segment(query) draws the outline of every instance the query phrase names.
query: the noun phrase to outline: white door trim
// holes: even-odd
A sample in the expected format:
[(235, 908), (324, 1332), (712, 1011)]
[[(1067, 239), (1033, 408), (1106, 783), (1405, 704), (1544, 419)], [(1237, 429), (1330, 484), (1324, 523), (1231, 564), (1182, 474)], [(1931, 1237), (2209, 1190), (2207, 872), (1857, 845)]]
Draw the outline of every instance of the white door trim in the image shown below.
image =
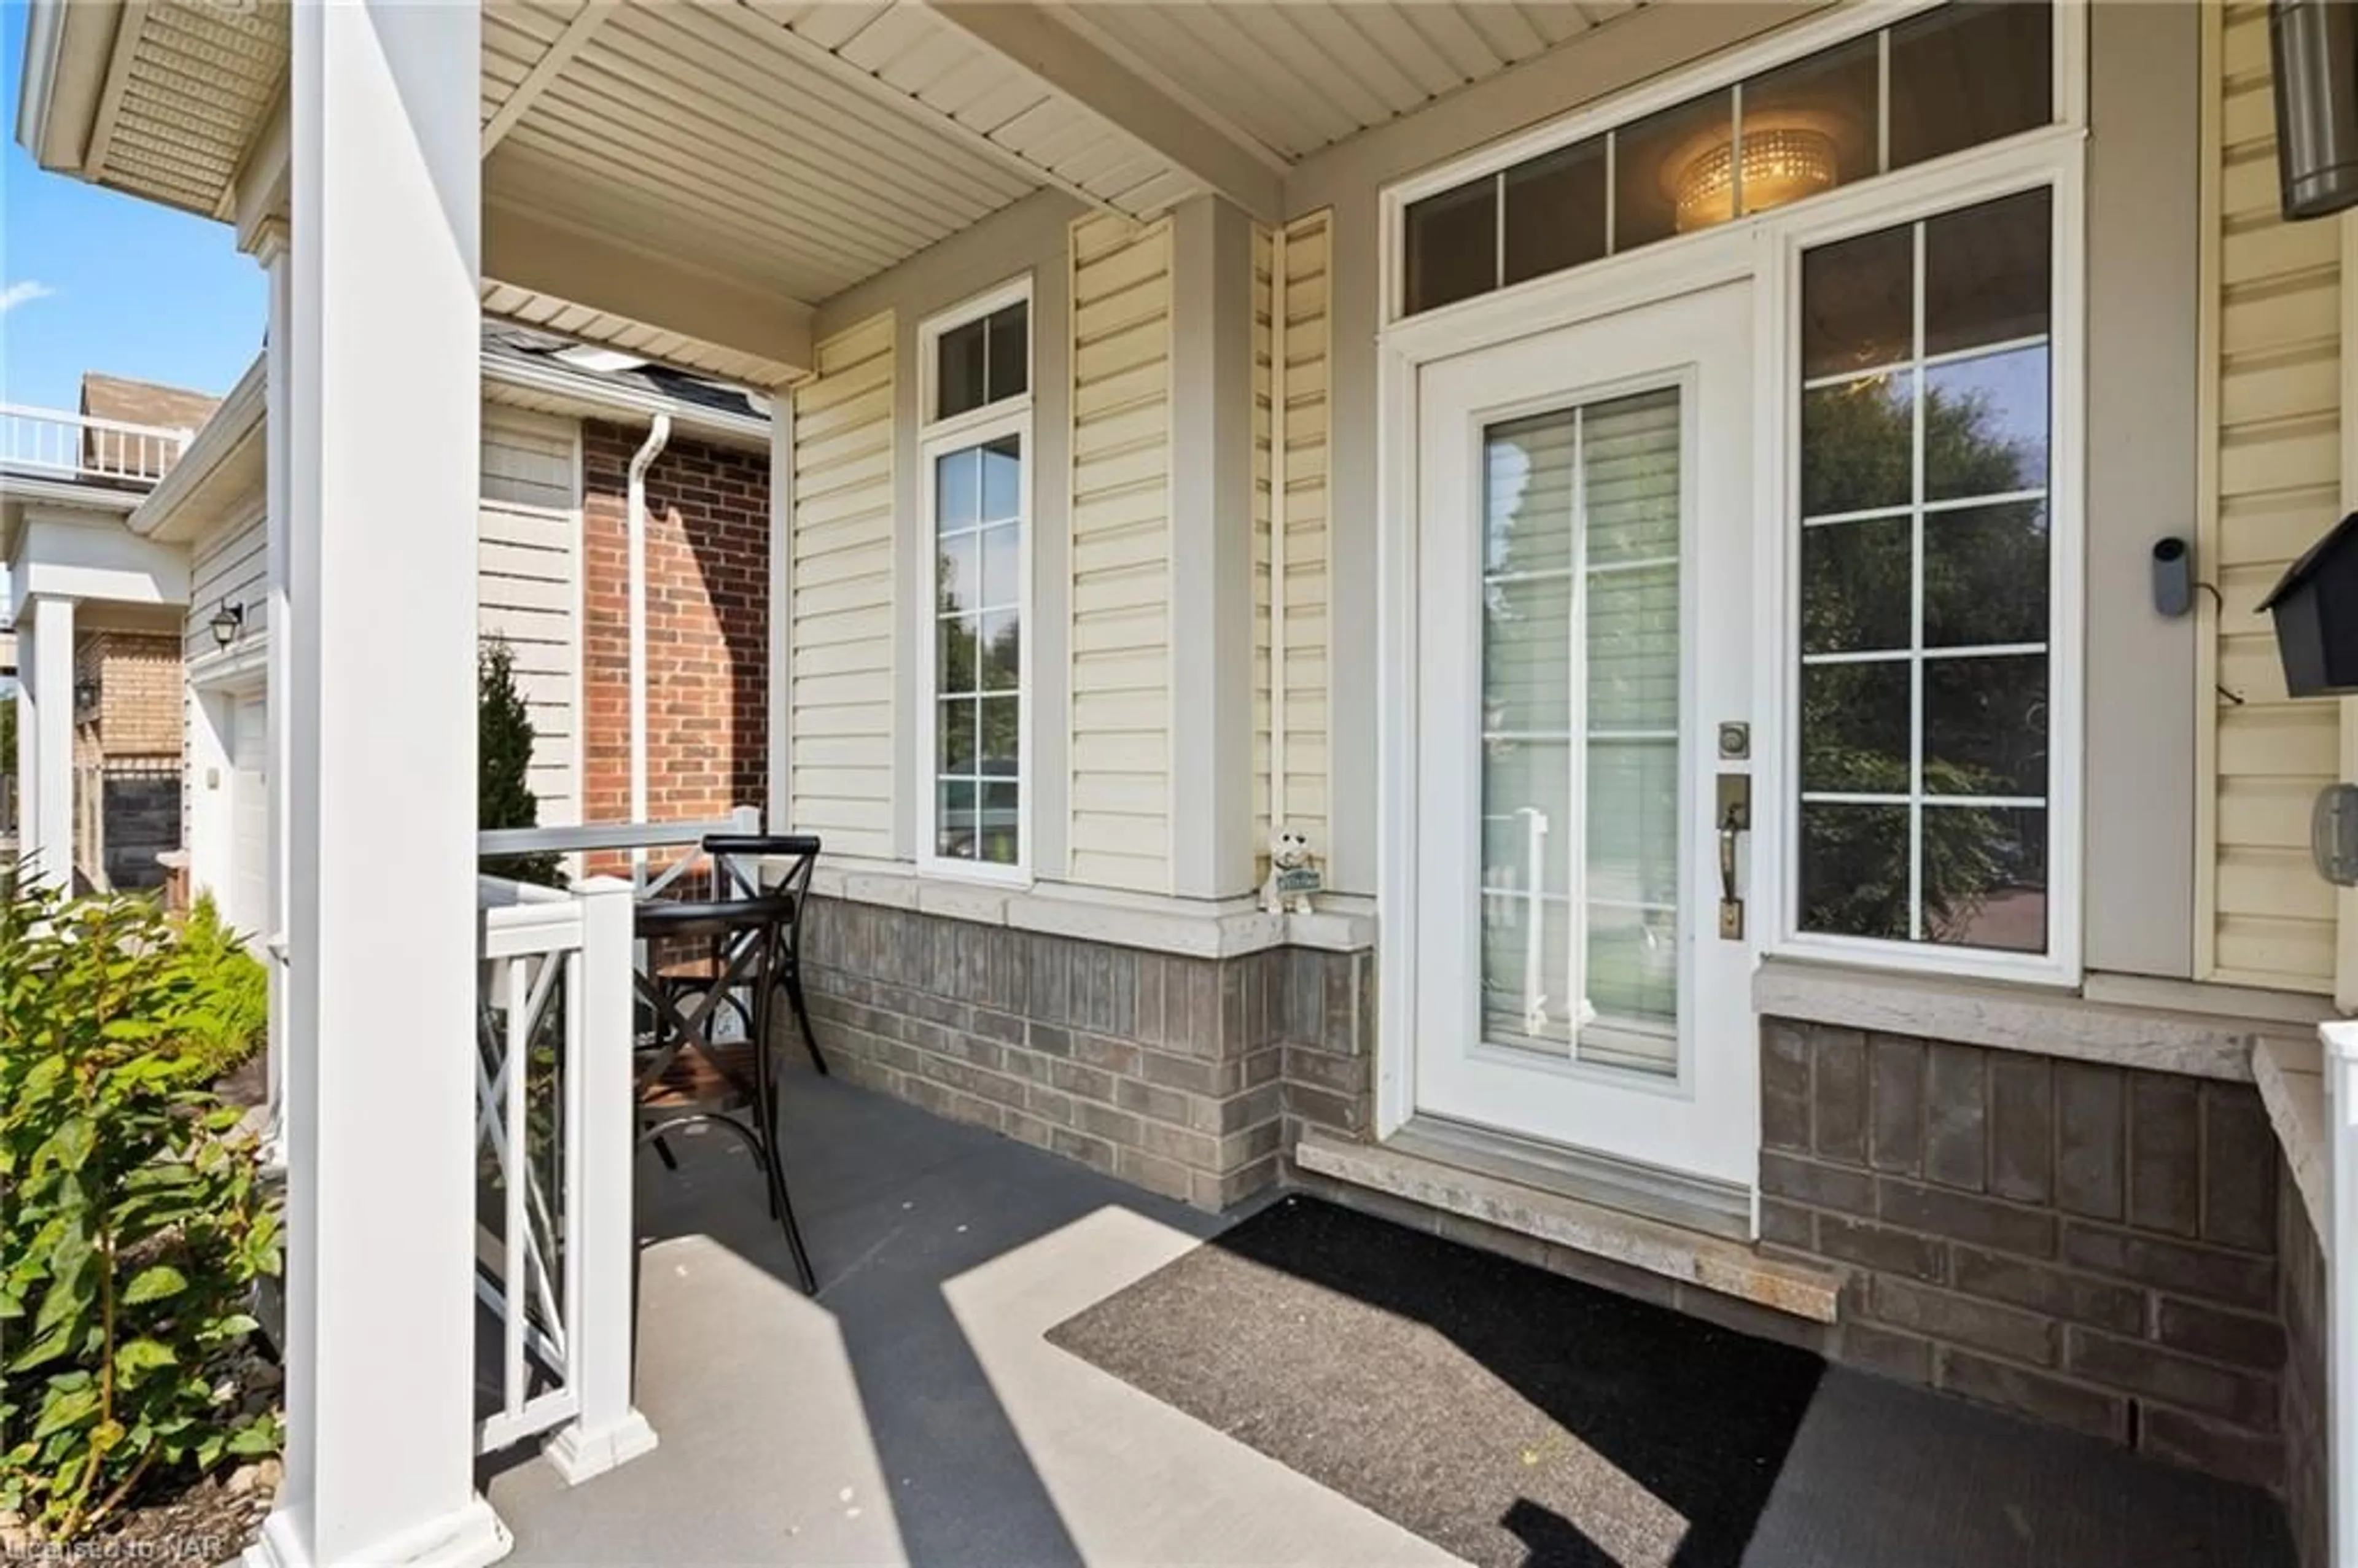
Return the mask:
[[(1421, 903), (1391, 921), (1394, 933), (1414, 925), (1420, 960), (1416, 1110), (1739, 1189), (1755, 1182), (1758, 1119), (1749, 990), (1753, 942), (1718, 935), (1715, 797), (1721, 775), (1748, 773), (1747, 762), (1720, 760), (1713, 738), (1720, 721), (1752, 722), (1751, 572), (1756, 411), (1749, 362), (1756, 288), (1747, 279), (1507, 342), (1425, 366), (1419, 390), (1420, 519), (1419, 635), (1423, 646), (1419, 727)], [(1662, 390), (1678, 393), (1680, 492), (1675, 936), (1678, 1033), (1671, 1076), (1591, 1060), (1606, 1040), (1577, 1019), (1578, 999), (1603, 994), (1584, 980), (1583, 942), (1574, 942), (1563, 1004), (1581, 1049), (1561, 1057), (1500, 1043), (1473, 979), (1485, 969), (1481, 941), (1493, 865), (1481, 827), (1485, 769), (1470, 689), (1485, 666), (1481, 547), (1490, 433), (1502, 423)], [(1573, 930), (1586, 928), (1598, 891), (1586, 873), (1588, 726), (1581, 715), (1585, 654), (1574, 653), (1570, 813), (1562, 821)], [(1754, 843), (1746, 838), (1736, 863), (1739, 894), (1751, 893)], [(1585, 572), (1574, 546), (1574, 582)]]
[[(1756, 559), (1766, 612), (1756, 619), (1754, 800), (1756, 888), (1750, 903), (1760, 951), (1992, 980), (2072, 987), (2081, 978), (2082, 583), (2082, 409), (2085, 394), (2083, 131), (2062, 124), (1747, 220), (1537, 279), (1381, 327), (1377, 341), (1379, 907), (1384, 921), (1378, 1022), (1375, 1132), (1386, 1138), (1413, 1114), (1416, 941), (1403, 913), (1416, 908), (1417, 734), (1412, 712), (1420, 665), (1416, 630), (1417, 380), (1424, 362), (1741, 279), (1757, 282), (1755, 369), (1761, 421), (1756, 441)], [(2043, 183), (2053, 189), (2056, 213), (2052, 341), (2056, 365), (2050, 444), (2054, 686), (2050, 727), (2058, 759), (2050, 785), (2050, 951), (2029, 957), (1793, 937), (1787, 903), (1792, 828), (1789, 773), (1772, 730), (1789, 722), (1790, 682), (1784, 678), (1794, 620), (1789, 490), (1794, 482), (1790, 384), (1801, 250), (1805, 246), (1962, 207)]]
[(1414, 1113), (1418, 955), (1412, 912), (1418, 904), (1418, 377), (1425, 363), (1756, 276), (1761, 243), (1758, 226), (1747, 224), (1693, 237), (1669, 254), (1636, 253), (1451, 310), (1441, 319), (1412, 319), (1386, 330), (1378, 343), (1378, 535), (1379, 851), (1378, 892), (1383, 925), (1379, 962), (1375, 1128), (1378, 1138), (1390, 1137)]

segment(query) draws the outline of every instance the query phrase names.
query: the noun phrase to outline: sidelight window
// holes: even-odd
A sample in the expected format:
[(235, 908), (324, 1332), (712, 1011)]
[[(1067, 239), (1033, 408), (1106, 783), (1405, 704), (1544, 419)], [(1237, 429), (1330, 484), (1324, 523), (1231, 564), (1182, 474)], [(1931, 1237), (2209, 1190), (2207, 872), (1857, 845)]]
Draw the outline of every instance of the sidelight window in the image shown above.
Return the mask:
[(922, 654), (925, 693), (922, 723), (928, 785), (922, 808), (924, 860), (928, 868), (1020, 879), (1029, 862), (1027, 627), (1029, 607), (1031, 416), (1028, 288), (1019, 284), (922, 328), (927, 405), (935, 414), (922, 434), (928, 623)]
[(2043, 188), (1807, 250), (1801, 260), (1799, 414), (1796, 929), (1802, 934), (2043, 955), (2050, 950), (2050, 811), (2055, 763), (2051, 453), (2055, 396), (2050, 325), (2054, 200)]

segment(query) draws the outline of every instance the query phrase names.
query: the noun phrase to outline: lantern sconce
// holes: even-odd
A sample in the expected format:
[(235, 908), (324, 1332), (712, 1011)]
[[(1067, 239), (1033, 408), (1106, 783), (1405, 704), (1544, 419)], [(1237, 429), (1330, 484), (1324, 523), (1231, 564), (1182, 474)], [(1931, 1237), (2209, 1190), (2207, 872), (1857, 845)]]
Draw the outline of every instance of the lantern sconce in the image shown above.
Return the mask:
[(94, 712), (98, 707), (101, 696), (100, 683), (94, 676), (86, 676), (76, 681), (73, 689), (75, 709), (78, 715), (87, 715)]
[(225, 600), (210, 623), (217, 647), (226, 649), (243, 634), (245, 611), (243, 603), (233, 605)]

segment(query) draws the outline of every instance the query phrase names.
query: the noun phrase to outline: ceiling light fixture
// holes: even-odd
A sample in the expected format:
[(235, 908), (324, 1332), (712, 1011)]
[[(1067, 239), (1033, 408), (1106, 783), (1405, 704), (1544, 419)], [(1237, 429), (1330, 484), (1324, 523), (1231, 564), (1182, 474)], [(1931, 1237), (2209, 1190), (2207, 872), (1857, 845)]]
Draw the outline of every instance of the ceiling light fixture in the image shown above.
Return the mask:
[[(1746, 210), (1756, 214), (1832, 189), (1837, 178), (1836, 149), (1833, 138), (1818, 131), (1801, 128), (1747, 129), (1741, 139), (1741, 190)], [(1726, 222), (1736, 215), (1738, 155), (1735, 143), (1723, 143), (1696, 158), (1679, 176), (1676, 189), (1675, 227), (1682, 234)]]

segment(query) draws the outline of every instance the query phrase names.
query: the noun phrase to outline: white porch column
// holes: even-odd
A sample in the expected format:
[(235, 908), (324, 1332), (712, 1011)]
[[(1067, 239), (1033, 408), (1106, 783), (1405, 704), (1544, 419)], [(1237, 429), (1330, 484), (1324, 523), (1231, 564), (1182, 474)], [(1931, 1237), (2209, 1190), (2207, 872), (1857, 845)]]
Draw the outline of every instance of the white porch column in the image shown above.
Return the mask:
[(771, 417), (769, 454), (768, 674), (766, 697), (767, 828), (773, 834), (789, 832), (792, 820), (791, 786), (793, 544), (795, 425), (794, 393), (782, 386), (769, 393)]
[(507, 1535), (471, 1485), (476, 557), (479, 427), (480, 12), (475, 4), (302, 0), (291, 16), (291, 255), (283, 408), (288, 455), (286, 622), (271, 632), (286, 641), (288, 996), (284, 1076), (288, 1196), (287, 1479), (255, 1557), (269, 1564), (489, 1563), (507, 1550)]
[(32, 859), (39, 880), (70, 888), (73, 871), (73, 712), (75, 600), (34, 595), (27, 600), (17, 624), (19, 678), (18, 775), (22, 793), (19, 852)]
[(263, 223), (253, 252), (266, 274), (268, 299), (265, 346), (265, 600), (264, 622), (268, 641), (265, 652), (266, 797), (268, 827), (265, 949), (269, 952), (270, 1025), (266, 1049), (267, 1083), (275, 1138), (283, 1151), (286, 1122), (284, 1087), (287, 1008), (287, 979), (288, 779), (290, 775), (288, 557), (289, 524), (292, 265), (287, 224), (274, 218)]
[(16, 685), (13, 698), (16, 708), (15, 762), (17, 784), (17, 853), (22, 856), (30, 852), (36, 827), (38, 759), (36, 657), (29, 624), (19, 624), (16, 629)]

